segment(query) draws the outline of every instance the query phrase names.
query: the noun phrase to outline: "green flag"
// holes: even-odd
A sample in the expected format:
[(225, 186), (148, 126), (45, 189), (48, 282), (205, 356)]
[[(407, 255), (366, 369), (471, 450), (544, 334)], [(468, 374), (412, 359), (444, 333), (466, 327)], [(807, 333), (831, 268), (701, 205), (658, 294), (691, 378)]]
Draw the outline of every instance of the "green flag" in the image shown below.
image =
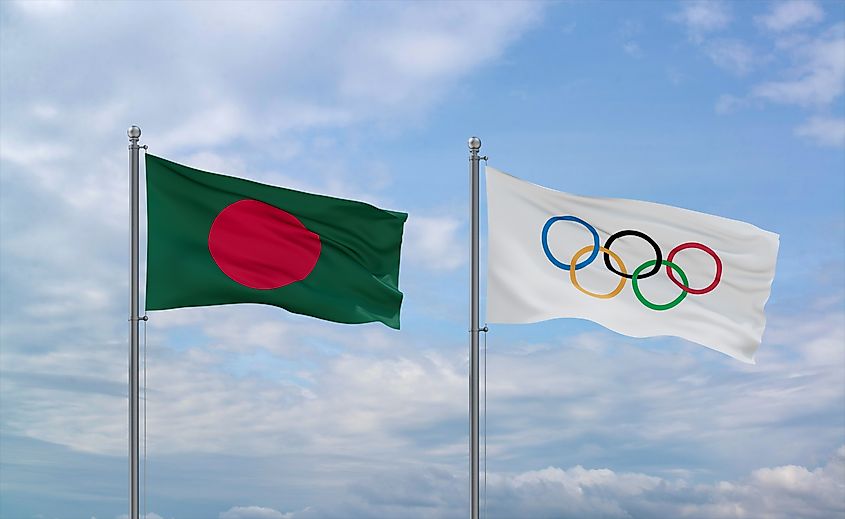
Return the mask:
[(398, 330), (402, 294), (398, 288), (400, 253), (403, 229), (408, 214), (379, 209), (365, 203), (300, 192), (194, 169), (148, 154), (146, 158), (148, 237), (146, 310), (239, 303), (261, 303), (280, 307), (292, 312), (343, 323), (381, 322)]

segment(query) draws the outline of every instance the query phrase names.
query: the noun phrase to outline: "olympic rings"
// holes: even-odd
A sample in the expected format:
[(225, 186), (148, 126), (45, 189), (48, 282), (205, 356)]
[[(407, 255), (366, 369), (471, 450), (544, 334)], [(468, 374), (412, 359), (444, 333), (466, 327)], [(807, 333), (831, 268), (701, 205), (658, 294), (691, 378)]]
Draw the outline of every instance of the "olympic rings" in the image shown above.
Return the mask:
[(675, 279), (670, 267), (667, 266), (667, 273), (670, 279), (683, 290), (689, 293), (698, 295), (705, 294), (713, 290), (720, 282), (722, 271), (722, 262), (718, 255), (710, 248), (698, 242), (687, 242), (676, 247), (670, 252), (667, 259), (670, 263), (673, 260), (676, 253), (689, 248), (693, 248), (701, 250), (707, 253), (714, 259), (716, 266), (716, 271), (714, 279), (712, 283), (703, 289), (691, 289), (685, 281), (683, 285)]
[(570, 270), (570, 266), (557, 260), (550, 251), (547, 240), (549, 230), (556, 221), (573, 221), (586, 227), (592, 234), (594, 241), (593, 250), (590, 256), (581, 263), (575, 265), (575, 270), (580, 269), (592, 263), (598, 255), (600, 246), (599, 237), (595, 228), (581, 219), (574, 216), (569, 215), (567, 216), (556, 216), (549, 219), (545, 224), (542, 231), (542, 244), (545, 254), (552, 264), (564, 270)]
[[(718, 254), (709, 247), (699, 242), (685, 242), (673, 248), (665, 260), (656, 241), (641, 231), (630, 229), (623, 230), (610, 235), (601, 247), (597, 229), (585, 221), (572, 215), (550, 217), (542, 228), (541, 241), (543, 250), (548, 260), (558, 268), (568, 271), (571, 283), (576, 289), (589, 296), (602, 299), (610, 299), (621, 293), (627, 279), (631, 279), (634, 295), (645, 307), (657, 311), (664, 311), (673, 308), (682, 302), (688, 294), (701, 295), (713, 291), (720, 283), (723, 270), (722, 262)], [(593, 236), (593, 245), (586, 246), (576, 252), (568, 265), (560, 261), (552, 254), (548, 244), (548, 234), (552, 225), (559, 221), (570, 221), (584, 226)], [(701, 289), (691, 288), (686, 274), (673, 260), (677, 253), (687, 249), (698, 249), (708, 254), (715, 261), (716, 271), (713, 281), (707, 286)], [(584, 289), (577, 280), (576, 271), (589, 266), (597, 257), (601, 251), (606, 268), (621, 278), (617, 286), (608, 294), (597, 294)], [(620, 256), (611, 250), (611, 246), (615, 240), (625, 236), (633, 236), (643, 239), (654, 249), (655, 259), (646, 261), (629, 274)], [(640, 281), (655, 275), (659, 272), (662, 266), (666, 267), (667, 275), (672, 282), (681, 289), (681, 294), (667, 304), (659, 304), (649, 301), (640, 290)], [(579, 259), (589, 252), (588, 257), (579, 263)], [(681, 277), (680, 282), (675, 275), (675, 271)], [(612, 257), (618, 268), (611, 264)], [(650, 267), (647, 272), (642, 272)]]
[[(648, 266), (657, 265), (655, 260), (649, 260), (638, 267), (634, 272), (632, 276), (632, 288), (638, 300), (647, 307), (653, 310), (661, 311), (670, 309), (678, 305), (688, 294), (688, 290), (683, 290), (677, 298), (666, 304), (661, 305), (650, 302), (642, 295), (638, 285), (639, 273)], [(688, 286), (688, 280), (684, 272), (675, 264), (667, 260), (663, 260), (662, 264), (667, 266), (667, 269), (676, 269), (684, 282), (684, 286)]]
[[(657, 243), (650, 237), (644, 233), (634, 230), (622, 230), (610, 236), (605, 243), (604, 247), (610, 249), (611, 244), (618, 238), (630, 235), (640, 237), (649, 243), (655, 251), (656, 258), (656, 262), (652, 270), (640, 277), (641, 280), (652, 276), (659, 272), (662, 261), (662, 253)], [(607, 268), (612, 272), (628, 279), (632, 279), (632, 276), (618, 271), (611, 266), (608, 253), (604, 253), (604, 262)]]
[[(609, 293), (605, 294), (598, 294), (590, 292), (585, 289), (578, 283), (575, 272), (579, 269), (571, 269), (569, 272), (570, 279), (574, 287), (586, 294), (601, 299), (609, 299), (615, 297), (624, 287), (626, 280), (629, 276), (626, 276), (626, 269), (620, 257), (615, 253), (604, 247), (600, 247), (600, 251), (608, 255), (612, 256), (619, 266), (623, 274), (617, 287)], [(571, 261), (571, 264), (576, 263), (579, 258), (591, 249), (591, 246), (587, 246), (576, 252)]]

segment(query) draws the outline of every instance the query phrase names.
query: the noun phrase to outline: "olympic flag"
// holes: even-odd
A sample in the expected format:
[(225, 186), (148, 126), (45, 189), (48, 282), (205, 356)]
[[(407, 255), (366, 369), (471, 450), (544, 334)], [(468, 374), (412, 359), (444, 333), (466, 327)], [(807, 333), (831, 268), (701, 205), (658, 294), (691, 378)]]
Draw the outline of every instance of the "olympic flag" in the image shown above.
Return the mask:
[(684, 338), (752, 364), (765, 326), (764, 304), (768, 300), (775, 270), (779, 236), (743, 222), (664, 205), (632, 200), (582, 197), (551, 190), (487, 167), (488, 247), (487, 319), (492, 323), (528, 323), (563, 317), (588, 319), (626, 336), (641, 337), (668, 335)]

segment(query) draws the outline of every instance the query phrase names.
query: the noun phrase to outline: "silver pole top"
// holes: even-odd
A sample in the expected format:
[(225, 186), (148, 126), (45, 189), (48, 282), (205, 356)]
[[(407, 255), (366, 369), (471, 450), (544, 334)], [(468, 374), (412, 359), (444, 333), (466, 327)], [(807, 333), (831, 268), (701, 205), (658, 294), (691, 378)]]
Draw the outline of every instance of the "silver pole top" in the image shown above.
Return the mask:
[(130, 139), (136, 139), (140, 138), (141, 134), (141, 129), (137, 126), (133, 125), (127, 130), (127, 134)]
[(468, 146), (470, 150), (479, 150), (481, 146), (481, 142), (480, 138), (474, 136), (468, 139)]

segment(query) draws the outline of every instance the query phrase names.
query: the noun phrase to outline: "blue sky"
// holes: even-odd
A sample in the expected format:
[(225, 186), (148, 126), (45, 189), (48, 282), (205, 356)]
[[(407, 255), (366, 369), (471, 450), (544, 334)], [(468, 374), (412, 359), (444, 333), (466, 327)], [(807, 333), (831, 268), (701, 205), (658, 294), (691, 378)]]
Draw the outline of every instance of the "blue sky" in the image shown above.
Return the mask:
[(840, 2), (282, 3), (80, 3), (7, 1), (0, 4), (0, 510), (2, 518), (118, 518), (127, 513), (127, 370), (128, 232), (127, 126), (137, 123), (151, 152), (181, 163), (282, 186), (357, 199), (409, 213), (401, 267), (403, 330), (327, 323), (252, 304), (151, 313), (147, 329), (147, 519), (457, 518), (467, 516), (468, 136), (478, 135), (493, 166), (541, 185), (578, 194), (650, 200), (742, 220), (779, 234), (781, 243), (766, 332), (754, 367), (677, 338), (630, 339), (583, 321), (559, 320), (527, 326), (492, 326), (488, 337), (487, 506), (489, 518), (827, 518), (845, 515), (845, 6)]

